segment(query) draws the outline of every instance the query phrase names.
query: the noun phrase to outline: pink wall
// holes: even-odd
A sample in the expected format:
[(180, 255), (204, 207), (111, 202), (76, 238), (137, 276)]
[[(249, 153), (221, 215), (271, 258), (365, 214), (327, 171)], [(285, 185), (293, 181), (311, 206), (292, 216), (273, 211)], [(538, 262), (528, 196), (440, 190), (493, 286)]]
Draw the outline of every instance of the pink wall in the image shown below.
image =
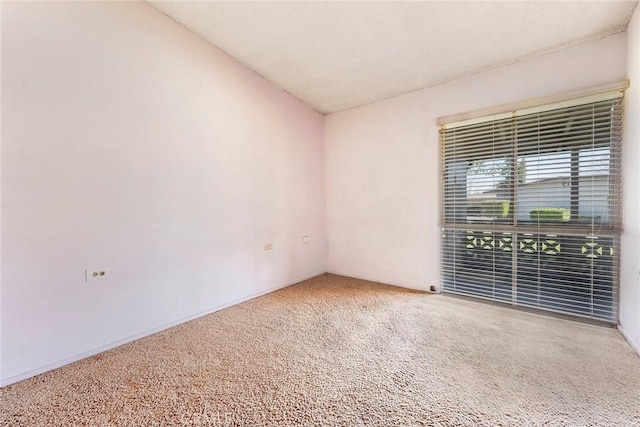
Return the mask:
[(624, 173), (623, 186), (623, 227), (621, 255), (620, 329), (640, 355), (640, 190), (640, 59), (640, 7), (636, 7), (632, 20), (628, 28), (628, 50), (627, 63), (630, 86), (626, 93), (625, 111), (626, 115), (623, 151), (623, 169)]
[(442, 117), (620, 81), (626, 78), (627, 35), (623, 33), (440, 85), (364, 106), (325, 116), (325, 172), (329, 250), (328, 267), (330, 272), (422, 289), (439, 283), (440, 204), (439, 143), (436, 119)]
[[(10, 383), (194, 317), (327, 271), (323, 169), (323, 116), (217, 50), (145, 3), (2, 3), (2, 384)], [(109, 280), (84, 283), (84, 268), (110, 267), (112, 276)], [(312, 243), (302, 245), (302, 235), (311, 235)], [(264, 251), (265, 242), (273, 242), (273, 251)]]

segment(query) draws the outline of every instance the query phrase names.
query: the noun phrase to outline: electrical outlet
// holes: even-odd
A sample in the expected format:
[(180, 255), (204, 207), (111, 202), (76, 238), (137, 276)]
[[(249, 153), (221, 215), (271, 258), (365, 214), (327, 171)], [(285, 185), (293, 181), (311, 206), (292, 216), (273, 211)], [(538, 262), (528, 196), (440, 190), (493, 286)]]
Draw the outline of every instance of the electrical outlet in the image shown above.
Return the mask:
[(99, 268), (95, 269), (85, 269), (85, 281), (88, 282), (92, 281), (108, 279), (110, 276), (110, 268)]
[(303, 244), (307, 244), (311, 242), (311, 237), (309, 236), (302, 236), (302, 242)]
[(272, 250), (273, 248), (273, 244), (271, 243), (265, 243), (264, 248), (265, 251)]

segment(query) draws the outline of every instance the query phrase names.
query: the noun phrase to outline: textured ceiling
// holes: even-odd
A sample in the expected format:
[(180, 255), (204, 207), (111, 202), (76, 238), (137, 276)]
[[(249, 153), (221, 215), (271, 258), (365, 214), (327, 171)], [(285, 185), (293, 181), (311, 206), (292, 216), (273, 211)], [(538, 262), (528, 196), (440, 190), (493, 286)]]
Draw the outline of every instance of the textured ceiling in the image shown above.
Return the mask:
[(638, 1), (560, 1), (490, 2), (484, 1), (450, 2), (235, 2), (150, 1), (152, 5), (266, 78), (321, 112), (328, 113), (360, 105), (433, 85), (590, 39), (601, 37), (625, 30)]

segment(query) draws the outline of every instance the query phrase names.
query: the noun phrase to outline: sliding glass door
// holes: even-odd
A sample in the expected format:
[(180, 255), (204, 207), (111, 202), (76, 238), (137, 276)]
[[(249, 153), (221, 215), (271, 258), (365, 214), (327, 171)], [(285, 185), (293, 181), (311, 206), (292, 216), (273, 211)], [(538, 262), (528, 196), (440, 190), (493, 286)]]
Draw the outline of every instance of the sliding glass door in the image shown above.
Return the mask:
[(622, 94), (614, 94), (601, 99), (514, 112), (479, 120), (443, 125), (441, 130), (442, 174), (442, 252), (441, 267), (442, 287), (445, 291), (609, 321), (617, 320), (617, 281), (620, 221), (620, 146), (622, 126)]

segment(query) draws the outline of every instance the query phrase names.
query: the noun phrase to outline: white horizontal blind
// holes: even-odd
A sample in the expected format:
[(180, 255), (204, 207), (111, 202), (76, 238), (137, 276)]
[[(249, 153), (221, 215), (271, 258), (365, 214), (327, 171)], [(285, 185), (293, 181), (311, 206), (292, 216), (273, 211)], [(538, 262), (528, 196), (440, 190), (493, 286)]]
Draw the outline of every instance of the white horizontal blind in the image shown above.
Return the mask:
[(620, 152), (622, 125), (622, 98), (620, 93), (573, 105), (551, 106), (530, 111), (518, 111), (483, 120), (441, 126), (442, 171), (442, 286), (444, 291), (465, 294), (610, 321), (617, 319), (617, 287), (620, 220)]

